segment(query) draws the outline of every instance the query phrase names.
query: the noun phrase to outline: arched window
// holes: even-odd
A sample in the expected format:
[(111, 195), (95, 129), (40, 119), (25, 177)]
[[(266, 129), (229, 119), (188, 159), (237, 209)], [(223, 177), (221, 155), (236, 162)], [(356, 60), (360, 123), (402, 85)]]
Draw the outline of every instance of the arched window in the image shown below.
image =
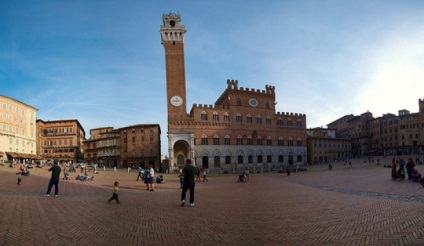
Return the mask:
[(256, 121), (256, 122), (258, 125), (262, 125), (262, 117), (259, 115), (258, 114)]
[(283, 125), (283, 120), (280, 118), (278, 118), (277, 121), (277, 125), (278, 127), (282, 127)]
[(236, 117), (236, 123), (241, 124), (242, 122), (242, 118), (240, 114), (237, 114)]
[(284, 156), (283, 155), (279, 155), (278, 158), (278, 162), (280, 163), (284, 163)]
[(302, 123), (300, 119), (297, 119), (296, 124), (296, 126), (301, 127), (302, 125)]
[(262, 140), (262, 136), (258, 136), (257, 139), (257, 145), (263, 145)]
[(253, 163), (253, 157), (254, 156), (250, 155), (248, 157), (248, 161), (249, 165), (251, 163)]
[(293, 124), (292, 125), (292, 120), (290, 117), (287, 121), (287, 126), (292, 126)]
[(215, 122), (219, 122), (219, 114), (216, 112), (214, 112), (213, 115), (213, 121)]
[(267, 163), (272, 163), (272, 156), (271, 155), (267, 155)]
[(262, 155), (258, 155), (257, 158), (257, 162), (259, 163), (263, 163), (263, 156)]
[(236, 100), (236, 105), (239, 106), (241, 105), (241, 100), (242, 99), (238, 98)]
[(293, 139), (290, 137), (289, 136), (288, 142), (288, 146), (293, 146)]
[(243, 157), (244, 156), (240, 155), (238, 157), (238, 164), (242, 164), (243, 162)]
[(247, 138), (247, 145), (253, 145), (253, 139), (251, 135), (250, 134)]
[(269, 103), (270, 102), (266, 102), (265, 104), (265, 108), (268, 109), (270, 108)]
[(206, 134), (203, 134), (202, 137), (202, 145), (208, 145), (208, 138)]
[(213, 143), (213, 145), (219, 145), (219, 137), (216, 133), (214, 136)]
[(249, 113), (249, 115), (247, 115), (246, 120), (247, 125), (248, 124), (252, 124), (252, 117)]
[(225, 164), (231, 164), (231, 156), (225, 156)]
[(202, 111), (204, 112), (201, 112), (201, 120), (203, 121), (207, 121), (208, 119), (206, 111)]
[(228, 135), (226, 135), (224, 141), (226, 142), (223, 144), (227, 145), (230, 145), (230, 136)]
[(303, 145), (302, 140), (300, 137), (297, 139), (297, 146), (302, 146)]
[(230, 122), (230, 117), (228, 113), (226, 112), (224, 115), (224, 122)]
[(271, 118), (268, 116), (267, 115), (266, 121), (266, 125), (270, 126), (271, 124)]
[(279, 137), (278, 140), (278, 146), (284, 146), (284, 141), (282, 137)]
[(272, 140), (270, 136), (268, 136), (266, 141), (266, 145), (268, 146), (272, 146)]
[(237, 145), (243, 145), (243, 140), (242, 136), (239, 135), (237, 138)]

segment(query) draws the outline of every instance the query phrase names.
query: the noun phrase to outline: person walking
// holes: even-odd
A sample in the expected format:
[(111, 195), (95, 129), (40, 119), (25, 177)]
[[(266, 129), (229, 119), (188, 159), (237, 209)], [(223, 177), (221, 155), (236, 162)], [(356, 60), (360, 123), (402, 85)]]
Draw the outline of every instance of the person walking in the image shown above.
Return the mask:
[(196, 182), (200, 182), (201, 178), (200, 177), (201, 171), (199, 167), (197, 167), (196, 172)]
[(141, 166), (139, 166), (138, 169), (138, 173), (137, 180), (135, 181), (137, 181), (141, 178), (143, 182), (142, 172), (143, 170)]
[(186, 165), (183, 169), (181, 174), (179, 175), (184, 177), (182, 193), (181, 194), (181, 206), (184, 206), (186, 201), (186, 193), (188, 189), (190, 192), (190, 206), (193, 207), (195, 206), (194, 201), (195, 186), (195, 182), (194, 178), (196, 173), (196, 169), (192, 164), (191, 159), (187, 159), (186, 161)]
[(249, 180), (249, 169), (250, 168), (246, 167), (244, 173), (244, 174), (246, 178), (246, 182), (250, 181)]
[(19, 169), (18, 173), (16, 173), (18, 176), (17, 181), (17, 185), (20, 185), (22, 178), (22, 171), (20, 170)]
[(50, 195), (51, 190), (54, 184), (55, 188), (55, 197), (58, 197), (58, 190), (59, 192), (58, 185), (60, 177), (61, 169), (58, 165), (57, 161), (54, 161), (54, 164), (49, 170), (47, 170), (52, 172), (50, 181), (49, 181), (47, 193), (43, 196), (49, 197)]
[(119, 183), (120, 182), (116, 181), (114, 183), (114, 189), (113, 189), (114, 191), (111, 198), (108, 200), (109, 204), (112, 200), (116, 200), (116, 203), (119, 204), (120, 204), (118, 193), (119, 191)]
[(205, 179), (208, 183), (208, 179), (206, 178), (207, 170), (204, 166), (203, 171), (203, 182), (205, 182)]

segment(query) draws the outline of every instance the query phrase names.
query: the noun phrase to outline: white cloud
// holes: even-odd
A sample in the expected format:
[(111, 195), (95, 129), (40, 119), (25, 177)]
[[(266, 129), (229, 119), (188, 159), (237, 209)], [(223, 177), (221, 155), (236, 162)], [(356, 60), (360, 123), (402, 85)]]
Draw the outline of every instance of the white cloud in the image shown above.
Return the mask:
[(373, 113), (374, 117), (378, 117), (385, 113), (396, 113), (401, 109), (406, 109), (412, 112), (418, 112), (418, 99), (424, 97), (424, 43), (421, 41), (424, 40), (424, 32), (412, 32), (413, 30), (408, 30), (408, 32), (399, 32), (394, 36), (388, 36), (386, 41), (369, 54), (370, 59), (364, 63), (368, 66), (368, 77), (361, 89), (361, 92), (356, 99), (358, 102), (357, 109), (363, 112), (367, 110)]

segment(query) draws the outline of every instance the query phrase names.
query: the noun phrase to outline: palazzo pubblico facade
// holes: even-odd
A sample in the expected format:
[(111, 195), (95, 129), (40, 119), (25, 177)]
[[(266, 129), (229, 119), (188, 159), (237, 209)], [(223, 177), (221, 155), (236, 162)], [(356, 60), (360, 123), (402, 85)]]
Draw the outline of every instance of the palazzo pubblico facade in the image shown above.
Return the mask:
[(213, 105), (203, 104), (194, 104), (188, 114), (187, 109), (184, 55), (184, 40), (186, 31), (185, 26), (181, 25), (181, 15), (172, 13), (163, 15), (163, 24), (160, 29), (162, 43), (165, 49), (167, 95), (169, 163), (171, 167), (181, 167), (187, 158), (193, 159), (196, 166), (202, 166), (214, 171), (236, 171), (248, 167), (253, 171), (261, 171), (280, 168), (287, 165), (295, 165), (307, 163), (306, 132), (306, 115), (297, 113), (284, 113), (276, 112), (275, 87), (266, 84), (264, 90), (240, 87), (238, 80), (227, 80), (227, 87)]

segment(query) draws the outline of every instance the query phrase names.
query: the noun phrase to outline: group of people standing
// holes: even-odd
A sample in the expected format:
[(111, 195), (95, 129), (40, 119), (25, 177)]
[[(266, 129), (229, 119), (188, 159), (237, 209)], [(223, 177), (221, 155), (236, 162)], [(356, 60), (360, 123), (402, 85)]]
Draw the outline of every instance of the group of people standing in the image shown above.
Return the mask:
[[(392, 171), (391, 173), (392, 179), (400, 179), (402, 180), (406, 178), (405, 174), (407, 174), (409, 180), (416, 182), (420, 182), (422, 180), (422, 176), (417, 170), (415, 167), (415, 164), (411, 157), (409, 158), (406, 164), (403, 158), (398, 159), (397, 161), (394, 157), (392, 160), (392, 166), (391, 164)], [(399, 163), (399, 167), (397, 167), (398, 165)]]
[[(195, 176), (199, 170), (194, 167), (190, 159), (186, 159), (186, 164), (181, 173), (180, 172), (180, 177), (183, 177), (183, 183), (181, 195), (181, 206), (184, 206), (186, 197), (186, 192), (189, 191), (190, 193), (190, 206), (194, 208), (194, 198)], [(49, 197), (54, 185), (55, 191), (54, 196), (57, 198), (59, 190), (58, 185), (60, 177), (61, 169), (56, 161), (55, 161), (52, 167), (48, 171), (52, 172), (51, 177), (49, 182), (46, 194), (43, 196)], [(144, 170), (144, 175), (141, 175), (141, 170), (137, 179), (138, 181), (140, 177), (145, 180), (144, 181), (146, 185), (146, 190), (154, 191), (154, 177), (155, 173), (152, 165), (149, 166), (151, 167)], [(114, 184), (112, 197), (108, 199), (109, 204), (112, 200), (116, 200), (117, 203), (120, 204), (119, 195), (119, 182), (115, 180)], [(204, 170), (204, 181), (206, 178), (206, 173)]]

